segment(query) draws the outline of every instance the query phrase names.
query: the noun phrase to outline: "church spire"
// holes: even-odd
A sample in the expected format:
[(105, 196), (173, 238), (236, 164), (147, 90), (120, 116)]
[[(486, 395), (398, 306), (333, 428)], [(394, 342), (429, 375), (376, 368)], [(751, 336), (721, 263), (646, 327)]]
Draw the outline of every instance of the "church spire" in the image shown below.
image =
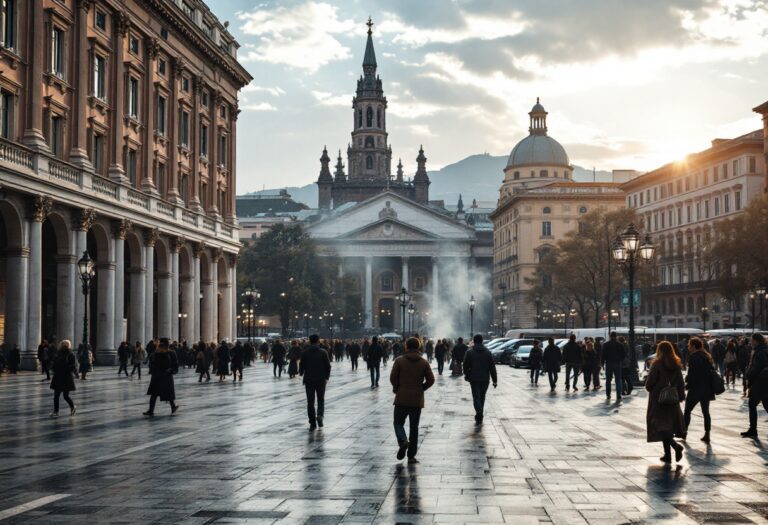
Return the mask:
[(318, 178), (318, 182), (333, 182), (329, 167), (330, 158), (328, 157), (327, 147), (324, 147), (320, 160), (321, 164), (321, 170)]
[(403, 169), (402, 161), (400, 158), (397, 167), (396, 177), (396, 181), (402, 183), (403, 181), (403, 174), (404, 176)]
[(372, 29), (373, 23), (370, 16), (366, 25), (368, 26), (367, 37), (367, 41), (364, 56), (363, 64), (363, 69), (366, 76), (371, 75), (371, 76), (375, 75), (377, 66), (372, 37)]
[(339, 150), (338, 154), (337, 163), (335, 167), (335, 174), (334, 172), (336, 182), (341, 182), (345, 181), (346, 177), (344, 170), (344, 165), (342, 161), (341, 150)]

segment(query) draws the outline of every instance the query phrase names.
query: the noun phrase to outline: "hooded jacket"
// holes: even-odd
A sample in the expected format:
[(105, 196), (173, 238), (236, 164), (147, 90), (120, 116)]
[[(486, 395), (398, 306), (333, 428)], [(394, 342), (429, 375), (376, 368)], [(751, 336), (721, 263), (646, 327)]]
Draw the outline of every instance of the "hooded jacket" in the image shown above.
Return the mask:
[(395, 395), (394, 405), (419, 408), (424, 408), (424, 392), (434, 384), (435, 380), (434, 375), (428, 362), (422, 358), (419, 351), (410, 349), (394, 361), (390, 375), (390, 379)]

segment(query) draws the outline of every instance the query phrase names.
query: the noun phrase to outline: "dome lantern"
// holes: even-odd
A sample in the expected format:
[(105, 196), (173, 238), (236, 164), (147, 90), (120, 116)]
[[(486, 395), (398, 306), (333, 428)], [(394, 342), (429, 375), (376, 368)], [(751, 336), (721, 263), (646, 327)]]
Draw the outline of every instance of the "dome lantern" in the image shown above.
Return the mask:
[(529, 133), (536, 135), (546, 135), (547, 133), (546, 118), (548, 113), (540, 103), (539, 98), (537, 97), (536, 103), (530, 112), (529, 111), (530, 120)]

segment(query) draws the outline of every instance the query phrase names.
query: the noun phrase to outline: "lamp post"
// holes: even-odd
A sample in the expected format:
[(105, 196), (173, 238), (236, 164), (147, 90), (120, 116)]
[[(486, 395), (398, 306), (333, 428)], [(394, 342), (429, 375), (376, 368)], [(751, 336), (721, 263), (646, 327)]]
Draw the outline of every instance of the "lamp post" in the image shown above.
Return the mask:
[(408, 307), (407, 309), (409, 317), (408, 329), (408, 333), (411, 334), (413, 331), (413, 316), (415, 312), (415, 307), (412, 302)]
[(476, 301), (473, 295), (472, 294), (468, 303), (470, 315), (470, 339), (474, 336), (473, 329), (473, 318), (474, 310), (476, 305)]
[(641, 241), (641, 235), (632, 223), (625, 230), (613, 244), (612, 254), (614, 259), (622, 268), (627, 275), (629, 287), (629, 332), (628, 336), (630, 349), (634, 349), (635, 336), (634, 327), (634, 284), (635, 274), (638, 264), (644, 262), (648, 262), (652, 260), (655, 252), (655, 247), (651, 241), (650, 236), (646, 235), (645, 239)]
[(540, 316), (541, 298), (538, 296), (536, 296), (534, 301), (535, 303), (536, 311), (535, 328), (538, 329), (540, 328)]
[(501, 321), (501, 337), (504, 337), (505, 332), (504, 327), (504, 321), (505, 313), (507, 309), (507, 304), (503, 301), (502, 300), (498, 306), (498, 309), (500, 313)]
[(181, 334), (182, 329), (181, 331), (182, 320), (186, 319), (189, 315), (186, 313), (180, 312), (178, 315), (178, 333)]
[(766, 286), (758, 286), (756, 289), (756, 293), (759, 299), (759, 314), (760, 324), (758, 329), (762, 329), (765, 325), (764, 310), (764, 304), (766, 293)]
[(90, 257), (87, 249), (77, 263), (78, 269), (82, 284), (82, 292), (84, 296), (83, 336), (83, 343), (84, 351), (88, 352), (88, 298), (92, 282), (95, 276), (95, 263)]
[(401, 320), (402, 330), (403, 336), (405, 336), (406, 328), (406, 308), (411, 300), (411, 296), (404, 287), (403, 287), (397, 297), (399, 301), (401, 308)]
[(308, 337), (309, 335), (309, 317), (310, 317), (308, 313), (304, 313), (305, 329), (305, 336)]
[(571, 309), (570, 311), (571, 325), (571, 329), (572, 331), (575, 330), (575, 320), (577, 313), (578, 312), (574, 309)]
[(755, 301), (756, 295), (753, 291), (749, 293), (749, 297), (751, 304), (751, 332), (754, 333), (755, 329)]
[(252, 339), (252, 328), (251, 328), (253, 320), (253, 306), (254, 300), (260, 298), (260, 292), (252, 287), (251, 285), (248, 285), (244, 291), (243, 295), (246, 301), (247, 312), (248, 328), (247, 335), (249, 344)]
[(702, 331), (706, 332), (707, 326), (707, 322), (709, 315), (709, 308), (705, 306), (701, 308), (702, 330)]

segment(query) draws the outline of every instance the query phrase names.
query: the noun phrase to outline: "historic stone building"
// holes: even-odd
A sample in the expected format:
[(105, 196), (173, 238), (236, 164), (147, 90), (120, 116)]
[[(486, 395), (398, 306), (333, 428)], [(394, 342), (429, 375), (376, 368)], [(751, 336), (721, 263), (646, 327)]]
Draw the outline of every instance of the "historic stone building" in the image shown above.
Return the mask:
[(240, 246), (235, 215), (235, 154), (238, 90), (252, 79), (236, 59), (237, 42), (200, 0), (3, 0), (0, 36), (0, 338), (6, 345), (20, 345), (25, 366), (34, 366), (37, 345), (44, 338), (70, 339), (80, 343), (86, 307), (76, 263), (86, 250), (97, 265), (88, 307), (89, 338), (99, 362), (113, 362), (120, 340), (145, 341), (154, 336), (210, 340), (233, 337), (235, 263)]
[[(562, 145), (547, 134), (547, 113), (538, 98), (530, 113), (529, 134), (513, 148), (504, 172), (504, 179), (496, 209), (490, 215), (494, 230), (493, 262), (494, 323), (500, 326), (503, 322), (505, 329), (512, 326), (530, 328), (536, 325), (536, 308), (530, 294), (532, 286), (528, 280), (533, 278), (540, 257), (544, 250), (552, 249), (557, 241), (570, 231), (578, 227), (580, 216), (596, 208), (611, 210), (624, 207), (624, 194), (617, 183), (576, 182), (572, 180), (573, 170), (566, 152)], [(505, 310), (498, 309), (503, 302)]]
[(427, 204), (429, 200), (428, 188), (430, 183), (426, 170), (426, 158), (421, 147), (417, 157), (418, 167), (412, 181), (404, 179), (402, 161), (398, 162), (396, 175), (393, 180), (391, 172), (392, 152), (386, 129), (386, 118), (387, 100), (383, 93), (382, 82), (377, 75), (377, 64), (372, 37), (372, 23), (369, 18), (367, 40), (363, 62), (363, 74), (357, 82), (356, 94), (352, 101), (353, 111), (353, 124), (352, 139), (347, 148), (347, 159), (348, 173), (345, 173), (341, 150), (339, 150), (334, 172), (330, 171), (330, 158), (325, 147), (320, 158), (321, 170), (317, 182), (319, 193), (319, 208), (326, 209), (350, 202), (359, 202), (385, 190), (405, 196), (422, 204)]
[(747, 326), (750, 307), (747, 297), (733, 299), (722, 297), (717, 288), (716, 264), (709, 250), (715, 238), (714, 229), (716, 224), (737, 214), (765, 189), (766, 171), (763, 129), (732, 139), (714, 139), (710, 148), (686, 157), (686, 161), (670, 163), (622, 185), (626, 194), (626, 205), (636, 210), (645, 231), (650, 232), (657, 247), (654, 270), (658, 285), (645, 291), (639, 310), (639, 323), (649, 326), (669, 327), (678, 325), (693, 326), (705, 325), (711, 328), (729, 328), (732, 324)]

